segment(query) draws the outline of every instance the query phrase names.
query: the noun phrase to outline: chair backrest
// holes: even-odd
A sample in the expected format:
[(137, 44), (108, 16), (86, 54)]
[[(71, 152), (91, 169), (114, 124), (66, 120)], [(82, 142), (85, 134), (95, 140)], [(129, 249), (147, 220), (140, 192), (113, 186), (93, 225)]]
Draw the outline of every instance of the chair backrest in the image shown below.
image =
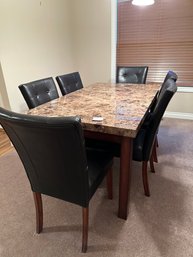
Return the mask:
[(165, 89), (166, 91), (167, 85), (165, 82), (169, 79), (171, 79), (175, 81), (176, 82), (178, 78), (177, 74), (174, 72), (170, 70), (171, 71), (168, 71), (165, 77), (160, 89), (158, 93), (158, 96), (157, 96), (159, 99), (160, 94), (161, 96), (164, 91)]
[(147, 75), (148, 71), (148, 66), (130, 67), (123, 67), (118, 66), (117, 68), (116, 79), (116, 83), (128, 83), (141, 84), (145, 84), (146, 82)]
[(84, 206), (87, 206), (89, 197), (88, 192), (89, 185), (88, 178), (88, 173), (87, 160), (85, 150), (83, 133), (81, 123), (79, 117), (42, 117), (20, 114), (8, 111), (0, 107), (0, 122), (16, 149), (21, 159), (30, 182), (32, 191), (37, 192), (51, 196)]
[(177, 74), (174, 72), (170, 70), (167, 72), (167, 73), (163, 82), (163, 85), (168, 79), (172, 79), (176, 82), (178, 78)]
[(75, 91), (84, 87), (83, 86), (80, 76), (79, 72), (75, 72), (73, 73), (67, 74), (55, 77), (61, 91), (62, 95), (66, 95), (67, 94)]
[(177, 81), (178, 77), (176, 73), (172, 71), (168, 71), (168, 73), (167, 73), (163, 83), (162, 84), (160, 89), (157, 95), (157, 103), (159, 103), (160, 99), (161, 101), (162, 96), (167, 89), (170, 84), (166, 83), (168, 79), (173, 80), (175, 82)]
[(150, 118), (148, 116), (149, 122), (148, 120), (149, 124), (146, 128), (145, 135), (144, 147), (145, 146), (143, 150), (143, 158), (144, 160), (148, 160), (152, 149), (154, 140), (161, 120), (168, 105), (170, 101), (174, 94), (177, 90), (176, 82), (172, 79), (168, 79), (165, 83), (166, 89), (161, 96), (155, 107), (153, 111), (150, 115), (151, 115)]
[(38, 106), (42, 104), (50, 101), (55, 99), (59, 97), (53, 78), (49, 77), (44, 79), (34, 81), (20, 85), (19, 88), (29, 108), (30, 109)]
[(165, 111), (170, 101), (174, 94), (177, 90), (176, 82), (172, 79), (168, 79), (165, 83), (167, 83), (167, 87), (163, 94), (162, 94), (159, 102), (156, 102), (156, 104), (154, 108), (150, 114), (149, 112), (145, 119), (143, 124), (147, 124), (144, 127), (142, 124), (142, 126), (134, 140), (133, 151), (133, 159), (137, 161), (147, 161), (149, 160), (152, 149), (159, 125)]

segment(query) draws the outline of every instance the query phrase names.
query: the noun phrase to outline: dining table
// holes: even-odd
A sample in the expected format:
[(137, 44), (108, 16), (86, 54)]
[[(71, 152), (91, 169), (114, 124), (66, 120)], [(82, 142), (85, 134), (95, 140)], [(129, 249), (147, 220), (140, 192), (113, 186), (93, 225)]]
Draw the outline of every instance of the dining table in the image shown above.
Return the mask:
[(128, 214), (129, 196), (131, 177), (132, 149), (133, 141), (141, 127), (145, 118), (149, 111), (160, 85), (159, 83), (136, 84), (102, 83), (95, 83), (81, 89), (41, 105), (28, 111), (29, 115), (47, 116), (51, 117), (56, 116), (80, 116), (83, 128), (85, 137), (119, 143), (120, 145), (120, 162), (119, 191), (118, 218), (127, 219)]

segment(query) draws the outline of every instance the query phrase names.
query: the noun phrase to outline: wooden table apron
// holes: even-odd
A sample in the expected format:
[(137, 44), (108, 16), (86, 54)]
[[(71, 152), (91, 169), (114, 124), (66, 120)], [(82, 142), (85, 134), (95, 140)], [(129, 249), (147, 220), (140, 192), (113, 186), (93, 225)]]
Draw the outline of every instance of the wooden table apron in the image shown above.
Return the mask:
[[(27, 114), (42, 116), (80, 116), (82, 124), (84, 129), (85, 137), (89, 137), (97, 139), (120, 143), (121, 147), (120, 162), (119, 200), (118, 217), (123, 219), (127, 219), (128, 211), (128, 205), (131, 176), (131, 172), (132, 150), (133, 140), (136, 136), (146, 115), (159, 87), (159, 83), (152, 83), (144, 85), (140, 84), (123, 84), (101, 83), (94, 84), (49, 102), (30, 110)], [(102, 122), (96, 122), (92, 121), (92, 116), (100, 116), (104, 117)]]

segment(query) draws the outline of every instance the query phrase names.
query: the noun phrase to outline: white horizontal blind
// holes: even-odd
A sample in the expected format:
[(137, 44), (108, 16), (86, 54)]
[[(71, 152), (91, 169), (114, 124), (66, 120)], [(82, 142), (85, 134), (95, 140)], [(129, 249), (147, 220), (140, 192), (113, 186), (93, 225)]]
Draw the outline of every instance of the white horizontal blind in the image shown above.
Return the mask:
[(174, 70), (178, 75), (178, 85), (187, 86), (193, 86), (193, 0), (155, 0), (155, 5), (143, 7), (133, 6), (130, 1), (128, 2), (122, 2), (118, 3), (118, 32), (117, 55), (117, 65), (128, 66), (136, 66), (147, 65), (149, 68), (147, 80), (150, 81), (161, 82), (168, 70)]

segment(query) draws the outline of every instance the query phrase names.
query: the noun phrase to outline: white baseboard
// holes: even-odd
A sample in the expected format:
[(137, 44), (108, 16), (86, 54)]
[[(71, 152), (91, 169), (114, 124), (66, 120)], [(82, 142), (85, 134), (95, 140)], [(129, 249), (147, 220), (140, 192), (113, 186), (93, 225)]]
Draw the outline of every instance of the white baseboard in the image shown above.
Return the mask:
[(193, 120), (193, 113), (188, 113), (174, 112), (165, 112), (164, 117), (172, 118), (181, 119)]
[(193, 87), (178, 87), (177, 90), (177, 92), (188, 93), (193, 93)]

